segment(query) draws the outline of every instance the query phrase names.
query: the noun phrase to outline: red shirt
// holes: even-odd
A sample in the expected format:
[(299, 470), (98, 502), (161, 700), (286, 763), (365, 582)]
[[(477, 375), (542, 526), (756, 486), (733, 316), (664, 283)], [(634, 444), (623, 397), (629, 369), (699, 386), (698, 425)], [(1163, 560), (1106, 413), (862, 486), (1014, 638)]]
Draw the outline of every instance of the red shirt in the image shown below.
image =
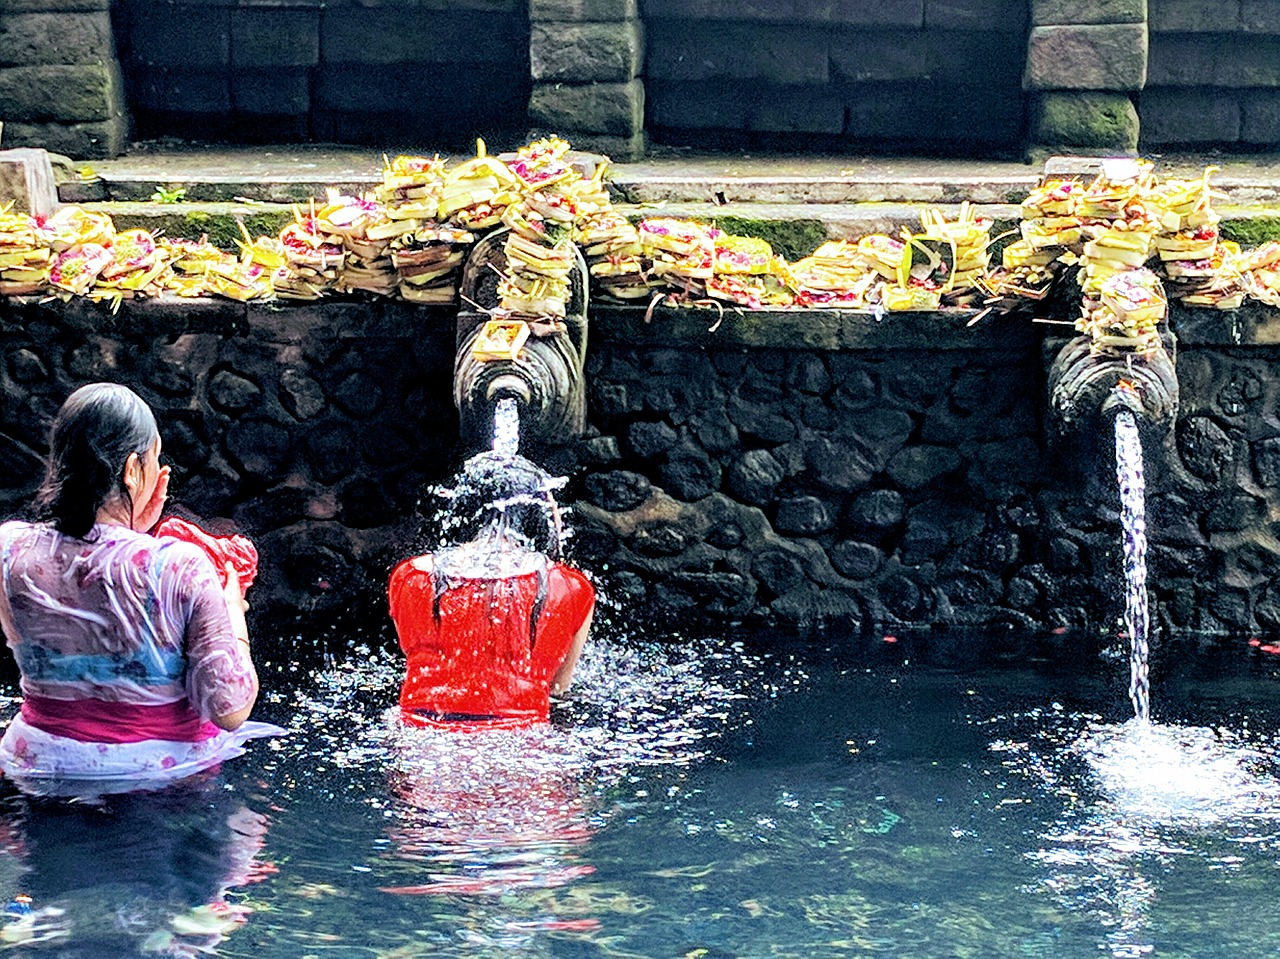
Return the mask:
[(538, 597), (538, 574), (534, 572), (505, 579), (461, 579), (441, 594), (439, 622), (434, 615), (434, 577), (407, 560), (394, 569), (389, 586), (390, 610), (407, 663), (400, 699), (404, 720), (413, 723), (474, 719), (508, 719), (524, 723), (548, 720), (550, 685), (594, 605), (594, 588), (582, 573), (560, 562), (547, 566), (545, 599), (531, 640), (530, 618)]

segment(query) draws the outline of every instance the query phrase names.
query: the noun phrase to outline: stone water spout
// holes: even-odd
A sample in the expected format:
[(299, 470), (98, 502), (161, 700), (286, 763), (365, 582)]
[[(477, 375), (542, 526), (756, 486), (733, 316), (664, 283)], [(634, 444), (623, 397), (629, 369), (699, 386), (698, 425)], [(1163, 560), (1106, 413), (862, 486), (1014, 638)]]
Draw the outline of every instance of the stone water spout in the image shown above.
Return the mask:
[(1176, 340), (1171, 331), (1162, 330), (1159, 344), (1149, 352), (1121, 354), (1096, 353), (1090, 336), (1074, 337), (1060, 349), (1051, 365), (1049, 373), (1049, 408), (1057, 431), (1064, 435), (1100, 431), (1099, 435), (1110, 435), (1110, 420), (1122, 409), (1130, 409), (1147, 430), (1166, 436), (1172, 431), (1178, 410), (1179, 389), (1176, 371)]
[(460, 415), (461, 441), (470, 452), (489, 448), (492, 437), (495, 407), (502, 398), (513, 398), (518, 406), (522, 449), (560, 446), (578, 437), (585, 427), (586, 395), (584, 371), (587, 342), (588, 273), (585, 262), (575, 248), (576, 267), (571, 274), (571, 291), (565, 319), (529, 322), (531, 333), (514, 358), (478, 359), (474, 346), (498, 306), (497, 283), (507, 264), (503, 250), (507, 231), (502, 229), (477, 243), (466, 264), (460, 288), (464, 308), (458, 313), (453, 396)]

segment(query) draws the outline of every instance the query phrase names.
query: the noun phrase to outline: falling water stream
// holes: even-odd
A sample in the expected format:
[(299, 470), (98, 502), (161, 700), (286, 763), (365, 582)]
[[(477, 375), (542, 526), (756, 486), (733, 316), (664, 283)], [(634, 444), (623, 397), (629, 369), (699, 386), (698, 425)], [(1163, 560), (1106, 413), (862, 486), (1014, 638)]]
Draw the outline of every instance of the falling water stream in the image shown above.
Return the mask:
[(519, 451), (519, 410), (516, 400), (511, 397), (502, 397), (495, 406), (492, 451), (504, 455), (516, 455)]
[(1137, 720), (1146, 722), (1150, 719), (1148, 667), (1149, 614), (1146, 581), (1146, 555), (1145, 496), (1142, 448), (1136, 418), (1132, 412), (1123, 409), (1115, 418), (1115, 440), (1116, 472), (1120, 497), (1126, 591), (1124, 622), (1130, 641), (1130, 660), (1131, 672), (1130, 695)]

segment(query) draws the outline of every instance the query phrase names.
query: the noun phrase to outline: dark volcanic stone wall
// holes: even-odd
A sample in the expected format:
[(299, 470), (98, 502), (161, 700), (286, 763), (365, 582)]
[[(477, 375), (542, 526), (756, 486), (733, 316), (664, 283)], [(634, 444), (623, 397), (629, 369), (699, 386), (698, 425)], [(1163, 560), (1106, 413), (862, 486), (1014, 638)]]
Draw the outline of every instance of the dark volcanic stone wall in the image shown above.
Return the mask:
[(414, 510), (425, 484), (446, 476), (458, 427), (451, 401), (453, 317), (428, 310), (384, 304), (279, 309), (215, 302), (126, 305), (114, 319), (108, 307), (82, 301), (13, 307), (0, 298), (0, 511), (7, 517), (24, 508), (39, 478), (49, 423), (65, 396), (78, 385), (99, 380), (119, 381), (137, 389), (158, 414), (165, 460), (173, 466), (171, 502), (219, 528), (237, 527), (253, 537), (261, 554), (261, 576), (251, 597), (256, 616), (336, 610), (380, 592), (392, 562), (411, 553), (421, 527)]
[[(1044, 420), (1046, 366), (1058, 344), (1026, 320), (929, 314), (727, 313), (714, 331), (710, 312), (660, 308), (649, 324), (638, 309), (596, 308), (590, 321), (588, 435), (544, 460), (571, 477), (574, 558), (597, 575), (631, 621), (828, 625), (838, 630), (996, 624), (1114, 630), (1122, 609), (1120, 535), (1110, 435), (1059, 438)], [(424, 486), (444, 480), (457, 461), (458, 421), (451, 402), (454, 318), (448, 313), (389, 303), (327, 303), (317, 306), (241, 305), (215, 301), (126, 302), (118, 312), (80, 300), (66, 304), (0, 303), (0, 503), (5, 516), (22, 509), (38, 480), (48, 422), (71, 388), (100, 378), (131, 384), (155, 407), (174, 472), (174, 501), (218, 528), (239, 527), (259, 544), (263, 577), (253, 596), (255, 616), (297, 617), (356, 608), (385, 625), (383, 591), (390, 565), (424, 545)], [(1151, 584), (1155, 619), (1169, 629), (1203, 632), (1280, 629), (1280, 312), (1259, 308), (1232, 312), (1175, 312), (1182, 408), (1173, 434), (1146, 437)]]
[[(1059, 343), (1041, 344), (1026, 322), (992, 321), (970, 332), (963, 318), (890, 316), (879, 322), (864, 317), (837, 319), (834, 331), (810, 316), (771, 337), (762, 319), (730, 316), (715, 335), (685, 323), (680, 346), (623, 326), (594, 360), (589, 407), (601, 434), (586, 441), (587, 471), (579, 482), (579, 551), (604, 573), (628, 606), (676, 616), (862, 626), (999, 624), (1113, 629), (1123, 608), (1120, 533), (1111, 436), (1061, 437), (1044, 421), (1045, 366)], [(1179, 363), (1183, 410), (1173, 436), (1146, 435), (1149, 553), (1155, 618), (1167, 628), (1205, 633), (1280, 628), (1280, 386), (1272, 373), (1280, 324), (1263, 311), (1224, 314), (1210, 311), (1174, 317), (1184, 334)], [(760, 344), (807, 338), (839, 350), (761, 348)]]

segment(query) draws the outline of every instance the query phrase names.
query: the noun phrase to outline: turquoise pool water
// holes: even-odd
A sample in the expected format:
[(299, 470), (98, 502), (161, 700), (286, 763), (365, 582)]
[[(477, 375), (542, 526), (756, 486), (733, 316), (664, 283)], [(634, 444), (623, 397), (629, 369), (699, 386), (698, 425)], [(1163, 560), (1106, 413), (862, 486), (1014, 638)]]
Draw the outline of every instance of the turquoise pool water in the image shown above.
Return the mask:
[(288, 739), (260, 743), (215, 776), (161, 794), (112, 797), (99, 804), (30, 801), (8, 789), (0, 795), (0, 896), (9, 903), (0, 948), (31, 956), (208, 955), (262, 959), (407, 959), (420, 956), (727, 957), (880, 955), (902, 957), (1280, 956), (1280, 918), (1272, 906), (1280, 866), (1277, 659), (1246, 643), (1156, 645), (1151, 728), (1130, 725), (1125, 654), (1076, 648), (1062, 636), (1015, 646), (993, 638), (934, 637), (835, 645), (764, 656), (724, 643), (597, 643), (590, 649), (573, 699), (559, 706), (549, 729), (464, 735), (398, 730), (386, 715), (398, 686), (398, 662), (356, 643), (314, 668), (267, 667), (261, 717), (292, 728)]

